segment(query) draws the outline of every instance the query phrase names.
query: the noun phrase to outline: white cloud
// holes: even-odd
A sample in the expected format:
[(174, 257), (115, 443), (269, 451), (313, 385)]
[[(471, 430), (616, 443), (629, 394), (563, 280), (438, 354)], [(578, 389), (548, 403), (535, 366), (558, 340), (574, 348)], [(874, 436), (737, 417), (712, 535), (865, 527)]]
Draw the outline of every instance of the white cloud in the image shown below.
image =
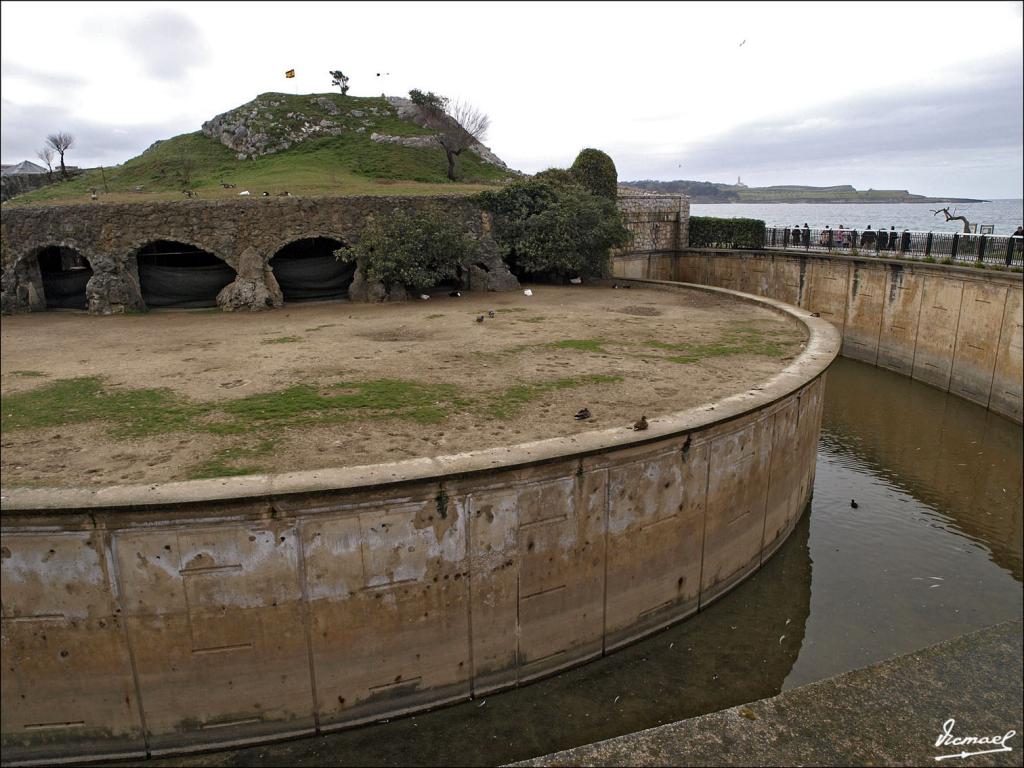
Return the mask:
[[(403, 94), (415, 86), (470, 101), (492, 117), (489, 146), (510, 165), (529, 171), (569, 163), (582, 146), (610, 149), (626, 179), (643, 170), (663, 178), (687, 174), (695, 159), (682, 153), (687, 146), (725, 147), (730, 137), (757, 135), (760, 146), (780, 156), (761, 158), (761, 168), (785, 168), (794, 143), (826, 134), (848, 122), (847, 108), (891, 92), (911, 93), (941, 88), (964, 96), (981, 83), (995, 58), (1018, 70), (1022, 67), (1019, 3), (971, 3), (969, 30), (956, 21), (964, 6), (953, 3), (240, 3), (208, 2), (90, 3), (2, 2), (3, 94), (22, 120), (45, 115), (27, 108), (59, 105), (67, 119), (135, 134), (173, 124), (194, 131), (209, 118), (271, 90), (329, 91), (328, 70), (342, 68), (351, 78), (352, 95)], [(889, 122), (944, 120), (935, 103), (908, 106), (889, 103), (884, 113), (855, 116), (889, 152)], [(22, 146), (8, 137), (54, 130), (50, 125), (14, 125), (4, 110), (3, 162), (22, 160)], [(1019, 188), (1019, 168), (979, 167), (992, 186)], [(793, 141), (768, 142), (751, 127), (760, 124)], [(920, 176), (907, 161), (907, 176), (894, 185), (913, 187)], [(938, 131), (925, 131), (921, 141), (948, 144)], [(845, 168), (836, 158), (818, 156), (819, 167)], [(79, 159), (88, 164), (91, 148), (81, 145)], [(46, 56), (39, 56), (39, 35), (46, 37)], [(285, 81), (283, 71), (295, 68), (298, 77)], [(17, 67), (31, 67), (34, 75), (17, 74)], [(824, 183), (853, 183), (842, 176)]]

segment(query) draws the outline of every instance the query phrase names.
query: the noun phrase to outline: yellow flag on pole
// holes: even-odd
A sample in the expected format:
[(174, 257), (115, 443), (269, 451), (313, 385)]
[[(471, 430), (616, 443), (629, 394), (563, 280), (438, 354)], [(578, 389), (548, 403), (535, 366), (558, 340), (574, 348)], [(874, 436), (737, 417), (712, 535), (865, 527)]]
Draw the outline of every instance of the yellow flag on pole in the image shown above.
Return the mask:
[(295, 70), (293, 69), (289, 69), (291, 70), (286, 71), (285, 76), (287, 78), (294, 78), (295, 76)]

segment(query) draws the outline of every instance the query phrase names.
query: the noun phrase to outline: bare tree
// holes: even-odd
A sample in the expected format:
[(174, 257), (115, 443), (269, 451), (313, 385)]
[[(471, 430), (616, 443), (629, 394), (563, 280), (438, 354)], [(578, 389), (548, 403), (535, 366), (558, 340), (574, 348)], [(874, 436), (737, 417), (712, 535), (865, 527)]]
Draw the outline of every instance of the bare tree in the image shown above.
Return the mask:
[(949, 208), (947, 207), (941, 209), (932, 211), (934, 216), (940, 213), (943, 213), (945, 217), (945, 221), (958, 220), (962, 221), (964, 229), (963, 230), (964, 233), (969, 233), (971, 232), (969, 220), (964, 215), (957, 215), (955, 208), (951, 214)]
[(45, 146), (36, 152), (36, 157), (46, 164), (48, 180), (52, 180), (52, 165), (55, 154), (54, 150), (49, 146)]
[(410, 94), (418, 105), (428, 127), (436, 131), (438, 140), (446, 154), (448, 164), (447, 175), (450, 181), (457, 179), (457, 158), (464, 150), (485, 139), (490, 123), (489, 117), (469, 103), (457, 101), (453, 102), (432, 93), (424, 94), (418, 91), (411, 91)]
[(56, 151), (60, 159), (60, 166), (62, 177), (65, 181), (68, 177), (64, 161), (65, 152), (74, 147), (74, 137), (69, 133), (63, 131), (47, 136), (46, 145)]

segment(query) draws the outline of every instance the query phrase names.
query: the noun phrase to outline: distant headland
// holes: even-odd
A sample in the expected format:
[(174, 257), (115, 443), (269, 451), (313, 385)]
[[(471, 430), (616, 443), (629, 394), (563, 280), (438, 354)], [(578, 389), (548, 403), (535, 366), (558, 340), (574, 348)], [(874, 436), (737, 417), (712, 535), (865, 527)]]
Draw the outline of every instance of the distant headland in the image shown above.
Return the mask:
[(965, 203), (990, 202), (986, 200), (948, 197), (931, 197), (913, 194), (906, 190), (857, 190), (851, 185), (821, 187), (798, 185), (786, 185), (762, 187), (749, 187), (744, 184), (727, 184), (686, 180), (664, 181), (640, 180), (620, 182), (620, 187), (637, 189), (654, 192), (687, 194), (692, 203), (702, 204), (715, 203), (804, 203), (838, 204), (847, 203)]

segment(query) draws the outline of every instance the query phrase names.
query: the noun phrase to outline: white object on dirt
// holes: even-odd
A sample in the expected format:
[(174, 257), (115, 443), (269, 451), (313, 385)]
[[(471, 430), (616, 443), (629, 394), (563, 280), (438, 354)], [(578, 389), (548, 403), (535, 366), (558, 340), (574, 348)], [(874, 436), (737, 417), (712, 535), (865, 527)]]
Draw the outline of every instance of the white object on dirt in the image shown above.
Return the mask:
[(574, 278), (570, 278), (569, 282), (572, 284), (576, 285), (580, 285), (582, 283), (582, 279), (578, 277)]
[(426, 300), (430, 298), (430, 296), (425, 294), (421, 294), (419, 298), (422, 300)]
[(533, 294), (531, 289), (525, 289), (524, 291), (524, 295), (528, 296), (532, 296)]
[(249, 191), (245, 190), (238, 193), (241, 196), (248, 196), (250, 195)]

